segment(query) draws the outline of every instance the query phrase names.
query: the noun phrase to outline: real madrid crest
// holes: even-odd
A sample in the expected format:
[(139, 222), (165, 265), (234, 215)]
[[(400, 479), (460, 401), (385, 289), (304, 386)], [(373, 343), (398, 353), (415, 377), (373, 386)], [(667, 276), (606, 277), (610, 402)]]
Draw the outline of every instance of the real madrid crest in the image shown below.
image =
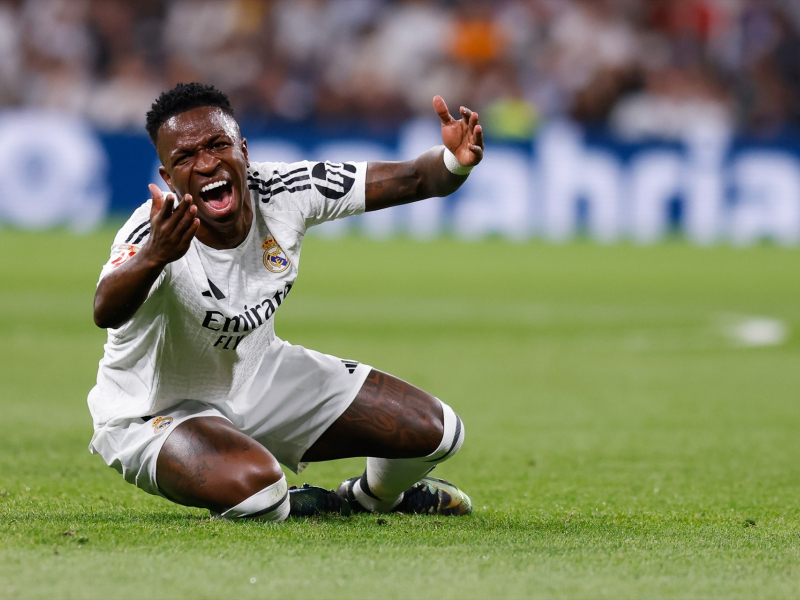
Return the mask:
[(155, 434), (161, 433), (169, 427), (173, 422), (173, 417), (169, 416), (159, 416), (153, 420), (152, 425), (153, 430)]
[(274, 273), (279, 273), (284, 271), (290, 266), (290, 261), (282, 249), (272, 237), (268, 236), (261, 245), (264, 250), (263, 262), (265, 267), (270, 271)]

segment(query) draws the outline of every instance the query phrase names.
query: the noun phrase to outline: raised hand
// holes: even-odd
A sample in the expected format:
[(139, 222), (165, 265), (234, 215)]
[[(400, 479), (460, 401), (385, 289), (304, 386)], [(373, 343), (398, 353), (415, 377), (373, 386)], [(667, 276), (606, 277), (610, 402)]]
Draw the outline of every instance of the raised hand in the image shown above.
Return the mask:
[(163, 266), (180, 258), (185, 255), (200, 226), (200, 220), (196, 217), (197, 209), (190, 194), (186, 194), (181, 202), (174, 209), (171, 195), (164, 196), (158, 186), (150, 183), (149, 188), (152, 195), (152, 203), (150, 219), (151, 233), (142, 251), (147, 253), (151, 259), (158, 264)]
[(146, 300), (151, 289), (166, 266), (186, 254), (201, 222), (196, 217), (197, 209), (191, 196), (187, 194), (177, 208), (173, 208), (172, 195), (164, 196), (156, 185), (151, 184), (149, 188), (153, 199), (150, 216), (150, 235), (142, 249), (129, 260), (111, 272), (100, 281), (95, 297), (94, 310), (95, 323), (102, 328), (118, 327), (130, 320)]
[(443, 143), (456, 157), (462, 166), (475, 166), (483, 159), (484, 144), (481, 126), (479, 122), (477, 113), (465, 107), (460, 107), (461, 120), (455, 120), (449, 111), (445, 102), (442, 97), (437, 95), (433, 99), (433, 107), (441, 120), (442, 136)]

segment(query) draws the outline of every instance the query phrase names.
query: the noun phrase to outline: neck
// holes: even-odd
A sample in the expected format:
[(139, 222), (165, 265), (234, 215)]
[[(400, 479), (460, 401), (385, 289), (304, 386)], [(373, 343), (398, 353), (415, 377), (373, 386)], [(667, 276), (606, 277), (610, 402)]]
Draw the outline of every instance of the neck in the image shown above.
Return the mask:
[(229, 223), (223, 224), (214, 223), (213, 226), (201, 221), (199, 229), (196, 236), (198, 240), (205, 245), (215, 249), (229, 249), (234, 248), (241, 244), (247, 236), (251, 227), (253, 218), (253, 211), (250, 203), (249, 194), (246, 194), (244, 203), (241, 210), (235, 219)]

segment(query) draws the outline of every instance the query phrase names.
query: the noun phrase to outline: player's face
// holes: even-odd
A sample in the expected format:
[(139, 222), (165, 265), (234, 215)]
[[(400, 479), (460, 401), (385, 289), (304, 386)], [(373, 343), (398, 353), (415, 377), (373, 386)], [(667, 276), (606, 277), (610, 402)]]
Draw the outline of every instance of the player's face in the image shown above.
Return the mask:
[(223, 228), (238, 221), (247, 201), (247, 173), (248, 157), (246, 144), (234, 119), (215, 107), (199, 107), (169, 118), (158, 131), (157, 151), (162, 164), (160, 171), (162, 176), (171, 189), (180, 199), (187, 193), (193, 197), (198, 210), (197, 216), (210, 227)]

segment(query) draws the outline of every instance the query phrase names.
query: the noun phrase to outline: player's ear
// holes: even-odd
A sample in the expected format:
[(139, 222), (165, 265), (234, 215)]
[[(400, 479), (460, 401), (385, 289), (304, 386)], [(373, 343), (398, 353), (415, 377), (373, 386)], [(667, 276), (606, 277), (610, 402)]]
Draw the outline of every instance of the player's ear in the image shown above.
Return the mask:
[(172, 192), (175, 193), (175, 189), (173, 187), (171, 183), (171, 177), (167, 171), (164, 166), (159, 166), (159, 173)]
[(246, 138), (242, 138), (242, 151), (248, 167), (249, 165), (249, 155), (247, 147), (247, 142)]

